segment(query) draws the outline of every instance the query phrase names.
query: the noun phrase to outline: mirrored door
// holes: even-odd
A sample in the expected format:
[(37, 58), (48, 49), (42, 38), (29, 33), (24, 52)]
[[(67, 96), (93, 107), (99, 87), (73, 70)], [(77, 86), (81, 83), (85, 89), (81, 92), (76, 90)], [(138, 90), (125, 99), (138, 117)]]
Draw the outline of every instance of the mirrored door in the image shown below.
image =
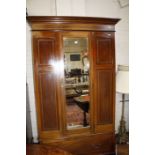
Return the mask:
[(88, 37), (84, 37), (80, 36), (81, 37), (69, 36), (64, 36), (63, 39), (64, 60), (64, 69), (65, 85), (64, 90), (65, 88), (65, 99), (66, 119), (66, 125), (68, 130), (83, 128), (89, 128), (90, 126), (90, 76), (89, 69), (90, 71), (89, 52)]

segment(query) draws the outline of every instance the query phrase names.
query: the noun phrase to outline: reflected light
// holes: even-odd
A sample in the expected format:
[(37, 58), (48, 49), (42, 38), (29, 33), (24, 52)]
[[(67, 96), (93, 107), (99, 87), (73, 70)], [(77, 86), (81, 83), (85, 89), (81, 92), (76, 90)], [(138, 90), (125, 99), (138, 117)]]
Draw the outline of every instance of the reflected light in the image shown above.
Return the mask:
[(90, 66), (89, 61), (86, 65), (86, 66), (89, 70)]
[(76, 40), (75, 39), (74, 44), (78, 44), (78, 41)]
[(53, 61), (55, 60), (50, 60), (50, 64), (53, 68), (55, 73), (59, 75), (63, 73), (64, 69), (64, 65), (63, 60), (59, 60)]

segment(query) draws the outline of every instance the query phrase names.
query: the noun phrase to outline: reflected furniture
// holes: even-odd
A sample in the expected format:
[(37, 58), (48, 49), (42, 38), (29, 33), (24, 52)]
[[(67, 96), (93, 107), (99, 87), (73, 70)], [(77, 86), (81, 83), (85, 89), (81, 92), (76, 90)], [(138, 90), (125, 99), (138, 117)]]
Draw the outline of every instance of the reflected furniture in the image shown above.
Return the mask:
[(89, 95), (82, 95), (78, 97), (74, 97), (74, 99), (77, 104), (83, 111), (84, 116), (83, 121), (83, 125), (84, 127), (88, 125), (86, 117), (86, 113), (88, 113), (89, 109), (89, 105), (90, 99)]
[[(31, 27), (32, 33), (32, 39), (33, 67), (34, 75), (35, 97), (37, 113), (37, 118), (39, 142), (43, 144), (53, 145), (78, 155), (107, 154), (115, 154), (115, 24), (121, 19), (88, 17), (72, 17), (50, 16), (28, 16), (27, 19)], [(87, 41), (87, 49), (88, 53), (83, 53), (88, 55), (89, 65), (84, 68), (84, 74), (88, 70), (88, 79), (83, 81), (81, 77), (76, 82), (80, 84), (88, 81), (87, 87), (81, 91), (79, 91), (79, 87), (75, 83), (69, 84), (65, 83), (67, 78), (75, 78), (69, 74), (70, 70), (65, 69), (66, 62), (65, 51), (65, 44), (71, 44), (68, 38), (77, 38), (75, 45), (80, 37)], [(66, 88), (71, 89), (76, 98), (77, 97), (81, 96), (82, 91), (86, 91), (90, 98), (89, 101), (89, 108), (88, 112), (90, 116), (89, 122), (89, 126), (80, 128), (70, 129), (67, 127), (66, 98)], [(71, 60), (77, 60), (78, 58), (73, 56)], [(77, 92), (74, 92), (75, 88)]]

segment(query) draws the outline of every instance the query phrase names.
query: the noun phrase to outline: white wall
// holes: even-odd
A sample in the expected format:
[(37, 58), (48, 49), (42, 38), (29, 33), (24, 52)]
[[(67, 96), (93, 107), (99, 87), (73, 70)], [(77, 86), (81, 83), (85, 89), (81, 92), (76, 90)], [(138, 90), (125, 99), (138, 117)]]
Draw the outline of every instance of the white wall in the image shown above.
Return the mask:
[(26, 5), (28, 13), (28, 15), (41, 16), (45, 16), (50, 15), (48, 16), (52, 15), (56, 15), (56, 13), (55, 0), (26, 0)]
[(28, 92), (30, 107), (30, 113), (32, 125), (32, 129), (33, 141), (36, 142), (37, 142), (38, 136), (37, 129), (37, 125), (36, 110), (35, 105), (34, 88), (33, 74), (32, 65), (32, 60), (31, 43), (31, 36), (30, 27), (27, 23), (26, 25), (26, 78), (28, 86)]
[[(121, 18), (121, 20), (116, 26), (116, 64), (128, 64), (129, 62), (129, 26), (128, 28), (129, 22), (129, 7), (127, 6), (123, 8), (121, 8), (117, 0), (56, 0), (56, 4), (54, 0), (27, 0), (27, 3), (28, 15), (44, 15), (48, 16), (53, 15), (68, 16), (87, 16), (102, 17)], [(32, 73), (32, 64), (31, 51), (30, 36), (29, 27), (27, 24), (27, 77), (27, 81), (29, 85), (29, 90), (31, 114), (33, 133), (34, 138), (38, 137), (37, 136), (36, 117), (35, 106), (34, 93)], [(116, 133), (118, 130), (118, 128), (121, 115), (121, 106), (120, 102), (121, 98), (120, 94), (116, 94)], [(127, 130), (129, 127), (129, 116), (128, 118), (129, 111), (129, 107), (127, 102), (126, 104), (125, 111), (125, 115), (127, 123)]]
[(84, 16), (85, 14), (85, 0), (57, 0), (57, 15), (62, 16)]

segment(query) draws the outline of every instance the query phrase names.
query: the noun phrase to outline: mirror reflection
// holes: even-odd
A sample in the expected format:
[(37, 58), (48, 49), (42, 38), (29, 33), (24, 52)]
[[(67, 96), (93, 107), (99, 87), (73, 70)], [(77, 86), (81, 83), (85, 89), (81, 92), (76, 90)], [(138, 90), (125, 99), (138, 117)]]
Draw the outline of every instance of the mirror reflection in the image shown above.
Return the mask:
[(65, 85), (66, 109), (67, 125), (67, 129), (85, 128), (89, 127), (89, 104), (90, 100), (89, 93), (89, 70), (90, 64), (89, 66), (88, 51), (88, 39), (86, 38), (65, 38), (63, 39), (64, 45), (64, 63)]

